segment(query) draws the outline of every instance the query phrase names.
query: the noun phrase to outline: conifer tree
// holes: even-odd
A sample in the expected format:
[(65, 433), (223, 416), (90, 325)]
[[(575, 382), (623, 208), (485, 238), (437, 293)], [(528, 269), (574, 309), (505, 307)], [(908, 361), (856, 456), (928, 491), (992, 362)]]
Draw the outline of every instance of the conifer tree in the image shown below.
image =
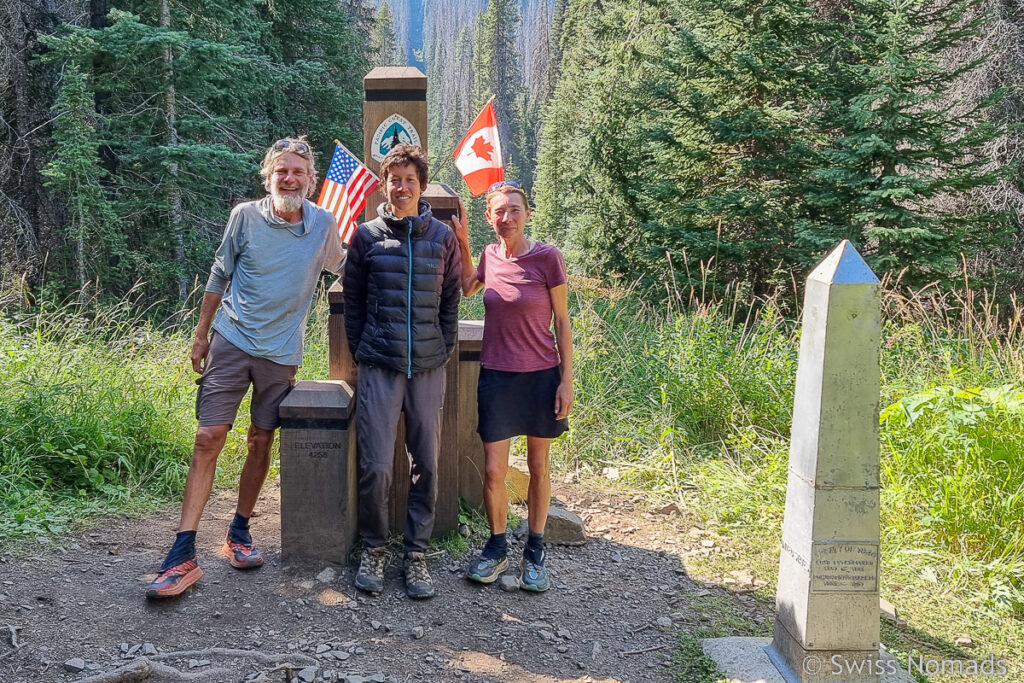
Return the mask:
[[(360, 35), (357, 20), (334, 0), (290, 0), (286, 3), (273, 3), (260, 11), (259, 18), (270, 21), (268, 29), (251, 49), (268, 55), (273, 72), (270, 102), (264, 101), (262, 105), (270, 110), (272, 137), (305, 133), (317, 141), (319, 151), (329, 159), (334, 150), (333, 139), (338, 138), (351, 149), (362, 149), (362, 79), (369, 67), (369, 55), (366, 51), (365, 35)], [(265, 86), (259, 78), (252, 84), (257, 91)]]
[(520, 16), (515, 0), (491, 0), (477, 22), (472, 62), (474, 81), (473, 100), (475, 109), (479, 111), (491, 96), (495, 96), (494, 104), (508, 177), (510, 169), (513, 175), (521, 165), (518, 128), (521, 124), (522, 89), (522, 76), (519, 69), (520, 60), (517, 49), (517, 38)]
[(118, 214), (134, 216), (133, 246), (147, 255), (140, 276), (161, 291), (181, 296), (199, 267), (188, 257), (204, 244), (211, 244), (222, 229), (223, 192), (231, 190), (233, 180), (253, 174), (253, 149), (244, 149), (258, 125), (246, 100), (260, 84), (259, 95), (269, 95), (268, 83), (259, 74), (243, 73), (246, 62), (244, 47), (196, 37), (221, 17), (189, 15), (181, 29), (172, 25), (165, 0), (149, 5), (147, 18), (111, 9), (108, 26), (98, 30), (67, 27), (65, 37), (50, 40), (49, 60), (71, 59), (100, 65), (92, 80), (104, 94), (104, 111), (100, 112), (102, 139), (116, 160), (113, 180), (119, 187)]
[[(642, 57), (661, 49), (676, 28), (665, 23), (654, 2), (583, 0), (567, 4), (560, 25), (560, 34), (551, 39), (562, 46), (561, 72), (553, 95), (545, 110), (536, 179), (534, 233), (538, 238), (560, 244), (572, 268), (601, 275), (612, 272), (642, 274), (648, 272), (647, 258), (638, 258), (636, 218), (612, 180), (610, 170), (617, 162), (600, 141), (624, 134), (636, 123), (634, 113), (645, 105), (636, 102), (626, 88), (640, 78), (646, 63)], [(636, 135), (633, 146), (642, 143)]]
[(126, 270), (130, 273), (129, 262), (119, 220), (106, 196), (104, 184), (109, 174), (99, 164), (98, 149), (99, 145), (95, 123), (94, 96), (77, 64), (73, 62), (66, 66), (54, 109), (55, 120), (53, 132), (54, 150), (52, 159), (42, 171), (47, 187), (59, 196), (67, 208), (67, 222), (64, 237), (70, 243), (74, 273), (81, 296), (87, 295), (89, 282), (101, 293), (108, 276), (113, 281)]
[(946, 2), (879, 0), (854, 0), (847, 18), (854, 39), (850, 46), (851, 58), (836, 67), (836, 93), (821, 111), (819, 130), (839, 132), (818, 154), (805, 192), (809, 215), (796, 223), (796, 246), (819, 252), (846, 236), (867, 252), (868, 261), (880, 272), (904, 272), (903, 281), (916, 286), (958, 278), (963, 259), (1008, 242), (1011, 227), (1006, 213), (960, 201), (960, 210), (950, 212), (947, 202), (968, 196), (976, 188), (993, 185), (1015, 170), (1009, 166), (993, 167), (982, 149), (1005, 132), (989, 113), (1005, 93), (996, 90), (990, 97), (967, 103), (954, 101), (949, 94), (958, 79), (971, 76), (986, 58), (952, 64), (944, 57), (963, 43), (977, 39), (986, 18), (980, 0), (950, 0)]
[(993, 164), (981, 151), (1002, 133), (986, 113), (1001, 93), (971, 105), (950, 101), (950, 84), (970, 74), (979, 62), (948, 65), (942, 56), (979, 32), (976, 1), (860, 0), (823, 10), (800, 0), (622, 0), (573, 3), (564, 17), (562, 73), (546, 118), (538, 181), (538, 228), (568, 246), (580, 263), (594, 271), (640, 275), (650, 291), (664, 291), (665, 283), (722, 286), (741, 281), (760, 293), (791, 281), (793, 270), (804, 272), (843, 237), (853, 241), (879, 273), (899, 271), (910, 285), (954, 278), (962, 259), (999, 245), (1007, 237), (1007, 216), (967, 202), (946, 202), (1003, 179), (1013, 170)]
[(640, 78), (623, 90), (627, 118), (635, 123), (619, 131), (600, 128), (598, 142), (614, 160), (608, 174), (637, 224), (633, 249), (621, 261), (622, 267), (647, 273), (649, 286), (660, 288), (665, 280), (681, 285), (702, 285), (710, 269), (712, 285), (726, 286), (735, 280), (746, 282), (759, 292), (787, 281), (789, 268), (815, 259), (818, 255), (794, 250), (793, 226), (805, 210), (803, 178), (813, 166), (813, 148), (828, 142), (828, 134), (812, 122), (821, 102), (837, 95), (827, 51), (844, 42), (838, 24), (822, 16), (804, 0), (683, 0), (672, 3), (670, 23), (679, 29), (661, 51), (651, 54)]
[(562, 57), (563, 26), (565, 19), (567, 0), (555, 0), (553, 8), (548, 41), (548, 66), (547, 70), (548, 82), (546, 87), (549, 96), (553, 92), (560, 73)]
[(396, 40), (393, 18), (387, 1), (385, 0), (381, 4), (374, 21), (371, 33), (370, 46), (372, 66), (400, 65), (405, 63)]

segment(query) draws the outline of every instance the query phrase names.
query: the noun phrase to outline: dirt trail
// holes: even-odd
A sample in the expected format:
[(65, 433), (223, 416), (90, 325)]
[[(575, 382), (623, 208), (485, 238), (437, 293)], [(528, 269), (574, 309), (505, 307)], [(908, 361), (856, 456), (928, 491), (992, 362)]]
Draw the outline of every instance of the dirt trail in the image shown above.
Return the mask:
[[(429, 559), (439, 595), (430, 601), (414, 603), (404, 595), (397, 556), (388, 568), (385, 593), (364, 598), (352, 587), (353, 566), (280, 561), (278, 487), (269, 484), (252, 523), (254, 537), (269, 561), (261, 570), (237, 572), (216, 554), (233, 511), (233, 497), (227, 492), (210, 501), (198, 538), (203, 580), (178, 600), (147, 602), (142, 594), (173, 536), (176, 512), (139, 520), (109, 520), (99, 529), (54, 541), (33, 557), (0, 558), (0, 682), (78, 681), (107, 674), (149, 655), (154, 670), (147, 681), (286, 681), (287, 672), (279, 664), (292, 664), (296, 680), (385, 681), (668, 681), (680, 631), (692, 627), (694, 610), (704, 614), (723, 598), (753, 619), (762, 618), (750, 597), (694, 583), (684, 572), (681, 556), (716, 551), (679, 516), (640, 510), (642, 502), (566, 486), (556, 489), (558, 500), (587, 521), (588, 543), (583, 547), (549, 547), (547, 560), (556, 587), (542, 596), (478, 586), (465, 580), (461, 572), (467, 560), (436, 550)], [(509, 558), (517, 565), (522, 545), (516, 545)]]

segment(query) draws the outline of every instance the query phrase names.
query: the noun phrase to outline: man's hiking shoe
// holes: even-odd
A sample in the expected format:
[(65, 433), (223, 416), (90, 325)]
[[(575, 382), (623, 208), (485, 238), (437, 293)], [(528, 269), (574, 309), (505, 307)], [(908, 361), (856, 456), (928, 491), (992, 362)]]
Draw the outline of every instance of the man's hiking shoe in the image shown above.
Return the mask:
[(522, 590), (533, 592), (543, 592), (548, 590), (551, 584), (544, 564), (536, 564), (528, 560), (524, 557), (521, 564), (520, 571), (520, 585)]
[(466, 578), (472, 581), (484, 584), (490, 584), (497, 580), (500, 575), (509, 568), (507, 556), (503, 556), (500, 558), (486, 558), (481, 555), (476, 558), (471, 564), (467, 571)]
[(378, 594), (383, 590), (385, 565), (387, 558), (387, 551), (383, 548), (369, 548), (364, 548), (361, 556), (360, 565), (355, 578), (355, 586), (360, 590), (373, 594)]
[(404, 567), (406, 590), (408, 597), (415, 599), (426, 599), (434, 596), (435, 592), (433, 582), (428, 570), (425, 555), (420, 552), (410, 552), (405, 556)]
[(225, 543), (221, 550), (221, 554), (228, 559), (232, 567), (243, 570), (256, 568), (264, 565), (264, 559), (258, 549), (253, 545), (234, 542), (228, 539)]
[(203, 576), (203, 572), (198, 566), (196, 556), (162, 571), (149, 585), (146, 592), (146, 598), (157, 599), (173, 597), (182, 593), (196, 582)]

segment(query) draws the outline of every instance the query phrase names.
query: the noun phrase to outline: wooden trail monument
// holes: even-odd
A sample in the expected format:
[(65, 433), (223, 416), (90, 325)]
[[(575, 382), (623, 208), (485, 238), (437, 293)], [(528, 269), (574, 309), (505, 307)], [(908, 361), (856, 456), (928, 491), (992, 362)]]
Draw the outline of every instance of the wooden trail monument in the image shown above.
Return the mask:
[[(328, 291), (329, 380), (300, 382), (281, 405), (281, 509), (282, 555), (345, 562), (357, 535), (356, 511), (358, 458), (355, 439), (355, 393), (357, 369), (349, 351), (344, 328), (344, 299), (340, 279)], [(437, 475), (438, 495), (435, 511), (434, 536), (457, 530), (460, 494), (475, 506), (482, 501), (484, 446), (475, 430), (477, 413), (476, 394), (482, 321), (460, 321), (459, 343), (446, 368), (446, 384)], [(396, 143), (416, 144), (427, 150), (426, 77), (415, 67), (377, 67), (364, 78), (364, 163), (376, 174), (387, 151)], [(400, 419), (396, 438), (390, 515), (392, 531), (403, 531), (411, 465), (404, 444), (404, 421)], [(450, 224), (458, 209), (458, 196), (447, 185), (431, 183), (420, 196), (431, 205), (434, 217)], [(384, 195), (379, 189), (368, 198), (364, 220), (375, 216)]]
[[(363, 79), (364, 91), (364, 162), (369, 169), (379, 176), (381, 161), (394, 144), (415, 144), (428, 151), (427, 78), (418, 68), (405, 66), (374, 67)], [(447, 185), (430, 183), (420, 197), (431, 205), (434, 217), (450, 224), (458, 206), (458, 196)], [(379, 187), (368, 197), (363, 221), (375, 218), (378, 205), (384, 201), (383, 187)]]
[(879, 281), (848, 240), (843, 241), (809, 274), (805, 294), (794, 405), (785, 512), (782, 537), (774, 639), (726, 638), (704, 640), (704, 650), (727, 676), (741, 681), (773, 683), (913, 681), (891, 656), (880, 650), (879, 579), (879, 441), (878, 430), (880, 314)]

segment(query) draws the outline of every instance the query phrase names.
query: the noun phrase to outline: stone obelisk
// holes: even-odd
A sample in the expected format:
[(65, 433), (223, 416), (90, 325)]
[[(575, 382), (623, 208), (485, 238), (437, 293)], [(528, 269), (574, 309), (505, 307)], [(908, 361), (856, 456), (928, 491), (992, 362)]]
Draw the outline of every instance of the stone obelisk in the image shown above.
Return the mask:
[(792, 681), (877, 681), (879, 650), (879, 437), (878, 433), (880, 312), (879, 281), (848, 240), (841, 242), (807, 278), (793, 417), (777, 598), (777, 616), (769, 656), (783, 674)]
[(745, 683), (806, 683), (812, 681), (842, 683), (912, 683), (912, 678), (891, 655), (880, 649), (879, 596), (879, 441), (878, 428), (880, 312), (878, 279), (849, 242), (844, 240), (809, 274), (805, 294), (792, 426), (787, 490), (773, 639), (733, 637), (704, 640), (703, 648), (728, 678)]

